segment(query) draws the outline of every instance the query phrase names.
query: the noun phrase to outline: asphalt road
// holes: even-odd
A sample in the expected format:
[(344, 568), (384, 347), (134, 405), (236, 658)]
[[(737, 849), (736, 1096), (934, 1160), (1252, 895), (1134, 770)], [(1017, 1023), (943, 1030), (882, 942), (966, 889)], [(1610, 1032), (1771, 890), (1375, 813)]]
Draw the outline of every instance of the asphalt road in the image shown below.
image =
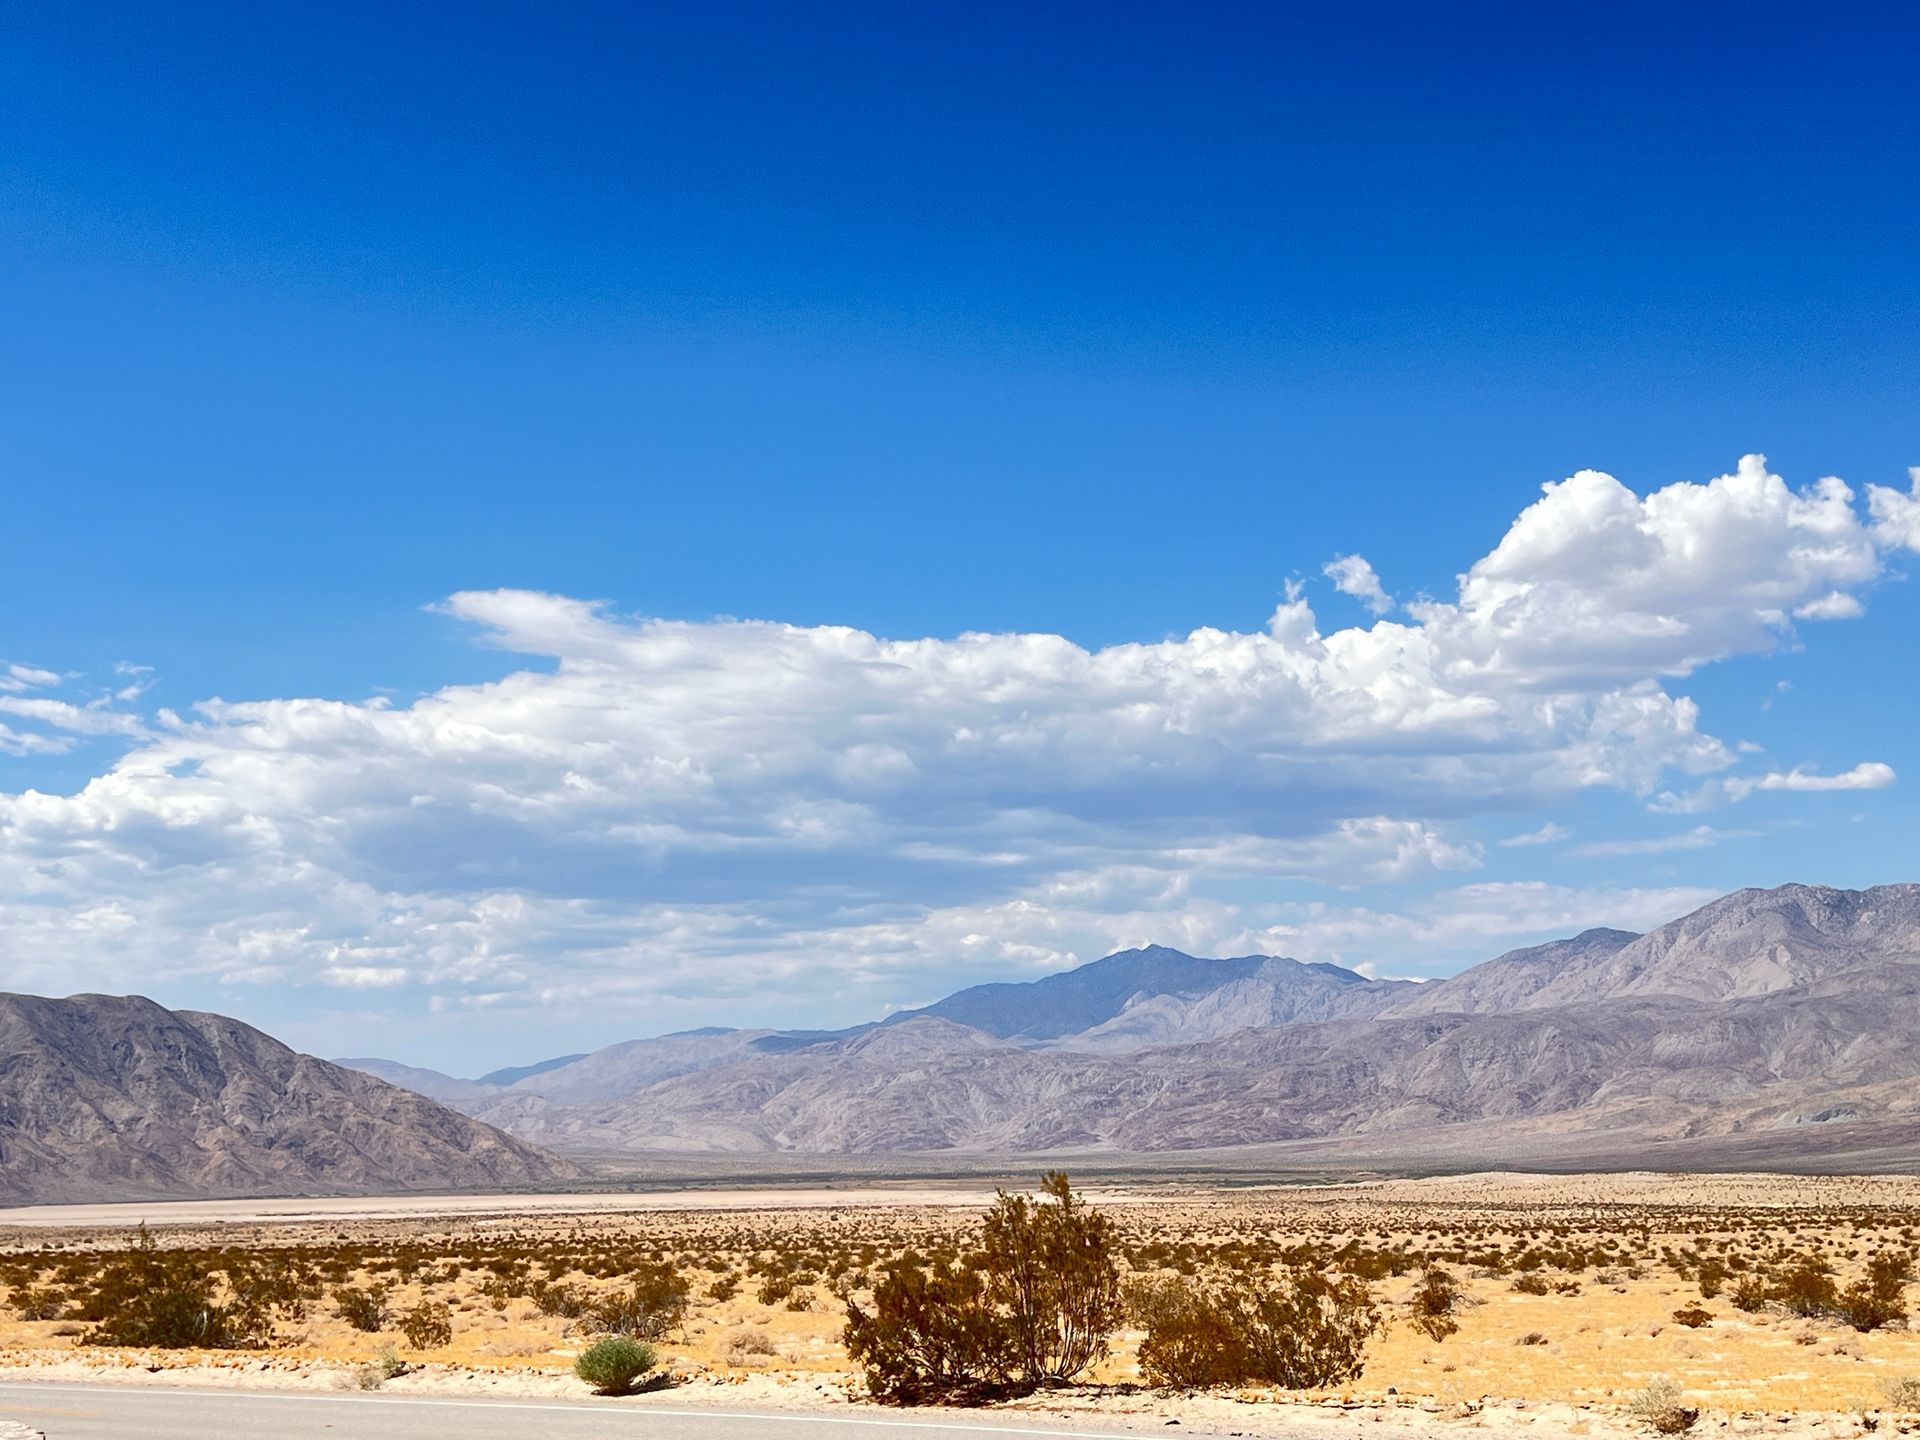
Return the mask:
[(1051, 1425), (1043, 1418), (970, 1419), (831, 1415), (673, 1408), (664, 1396), (580, 1404), (249, 1391), (232, 1391), (0, 1381), (0, 1419), (18, 1420), (45, 1432), (49, 1440), (318, 1440), (366, 1436), (386, 1440), (604, 1440), (727, 1440), (935, 1440), (943, 1434), (955, 1440), (990, 1440), (994, 1437), (1037, 1436), (1065, 1440), (1133, 1440), (1164, 1422), (1148, 1421), (1132, 1432)]

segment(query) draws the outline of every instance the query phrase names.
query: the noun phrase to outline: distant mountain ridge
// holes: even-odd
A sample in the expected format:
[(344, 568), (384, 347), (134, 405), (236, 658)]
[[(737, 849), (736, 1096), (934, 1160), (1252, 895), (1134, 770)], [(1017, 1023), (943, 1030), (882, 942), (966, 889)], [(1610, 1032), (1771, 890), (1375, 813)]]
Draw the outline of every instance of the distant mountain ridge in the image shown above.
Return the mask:
[(879, 1023), (838, 1032), (733, 1031), (627, 1042), (460, 1105), (517, 1134), (565, 1149), (783, 1150), (863, 1153), (1069, 1149), (1145, 1151), (1310, 1141), (1415, 1142), (1461, 1130), (1506, 1145), (1648, 1144), (1717, 1137), (1732, 1145), (1786, 1130), (1807, 1153), (1841, 1144), (1851, 1125), (1906, 1126), (1920, 1156), (1920, 888), (1911, 884), (1855, 891), (1795, 885), (1737, 892), (1643, 935), (1604, 928), (1517, 950), (1428, 985), (1375, 981), (1336, 967), (1260, 955), (1208, 960), (1158, 946), (1124, 952), (1036, 981), (977, 986)]
[(295, 1051), (240, 1021), (204, 1012), (168, 1010), (145, 998), (86, 995), (57, 999), (0, 993), (0, 1202), (30, 1203), (533, 1186), (577, 1178), (579, 1167), (409, 1090)]

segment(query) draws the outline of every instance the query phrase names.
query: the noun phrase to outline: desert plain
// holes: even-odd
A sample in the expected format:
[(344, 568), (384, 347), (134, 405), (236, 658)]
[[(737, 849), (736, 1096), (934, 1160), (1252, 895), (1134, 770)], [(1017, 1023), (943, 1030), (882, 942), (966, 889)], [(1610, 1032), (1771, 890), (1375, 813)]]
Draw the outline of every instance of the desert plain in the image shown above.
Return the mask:
[[(1669, 1380), (1699, 1413), (1698, 1432), (1848, 1435), (1920, 1431), (1920, 1331), (1899, 1320), (1862, 1332), (1834, 1314), (1798, 1314), (1778, 1301), (1740, 1303), (1740, 1280), (1823, 1267), (1842, 1290), (1876, 1257), (1920, 1251), (1920, 1178), (1623, 1174), (1497, 1174), (1305, 1184), (1098, 1183), (1084, 1194), (1113, 1218), (1129, 1277), (1326, 1267), (1365, 1277), (1386, 1320), (1357, 1379), (1330, 1391), (1288, 1392), (1257, 1387), (1189, 1396), (1146, 1387), (1137, 1360), (1140, 1331), (1124, 1328), (1083, 1383), (1010, 1402), (1017, 1408), (1129, 1427), (1169, 1423), (1222, 1433), (1423, 1432), (1649, 1433), (1627, 1407), (1653, 1381)], [(571, 1363), (595, 1330), (591, 1305), (623, 1290), (638, 1267), (685, 1281), (686, 1311), (658, 1341), (668, 1389), (605, 1403), (642, 1406), (669, 1392), (674, 1403), (838, 1407), (866, 1403), (860, 1376), (840, 1342), (848, 1302), (887, 1260), (964, 1244), (993, 1191), (976, 1183), (919, 1181), (643, 1194), (204, 1203), (17, 1211), (0, 1217), (0, 1257), (13, 1281), (0, 1322), (0, 1377), (585, 1396)], [(264, 1347), (213, 1351), (130, 1348), (92, 1343), (92, 1327), (63, 1301), (77, 1279), (131, 1245), (131, 1228), (144, 1219), (158, 1247), (269, 1258), (300, 1280), (305, 1297)], [(1436, 1265), (1457, 1281), (1456, 1330), (1437, 1340), (1413, 1325), (1412, 1293)], [(422, 1344), (408, 1338), (400, 1321), (423, 1305), (445, 1314), (451, 1334)], [(342, 1288), (380, 1298), (372, 1329), (350, 1325), (335, 1297)]]

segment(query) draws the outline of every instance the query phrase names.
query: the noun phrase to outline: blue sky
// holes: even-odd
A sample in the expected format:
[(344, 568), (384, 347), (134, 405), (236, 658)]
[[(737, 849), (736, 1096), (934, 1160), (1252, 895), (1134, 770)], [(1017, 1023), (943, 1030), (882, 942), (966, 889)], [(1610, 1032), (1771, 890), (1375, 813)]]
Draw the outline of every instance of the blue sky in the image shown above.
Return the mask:
[[(25, 5), (0, 16), (0, 439), (9, 537), (0, 582), (0, 767), (0, 936), (16, 989), (122, 989), (242, 1015), (321, 1052), (374, 1049), (465, 1070), (696, 1023), (832, 1023), (1142, 942), (1265, 949), (1429, 975), (1571, 925), (1648, 924), (1740, 884), (1912, 880), (1916, 601), (1908, 467), (1920, 463), (1913, 19), (1879, 9), (1379, 7), (1359, 17), (1261, 7), (468, 7), (446, 14)], [(1358, 553), (1383, 586), (1378, 612), (1323, 568)], [(1544, 485), (1592, 468), (1619, 481), (1564, 486), (1490, 559)], [(1850, 522), (1810, 487), (1843, 476)]]

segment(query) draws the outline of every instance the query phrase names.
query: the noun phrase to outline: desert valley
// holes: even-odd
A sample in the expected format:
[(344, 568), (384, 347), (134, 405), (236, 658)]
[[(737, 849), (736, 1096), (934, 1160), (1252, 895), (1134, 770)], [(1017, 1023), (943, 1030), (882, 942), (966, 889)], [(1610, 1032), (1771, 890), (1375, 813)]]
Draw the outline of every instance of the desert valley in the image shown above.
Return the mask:
[[(1043, 1167), (1065, 1168), (1112, 1230), (1115, 1304), (1111, 1335), (1071, 1387), (1012, 1388), (996, 1404), (1118, 1423), (1219, 1423), (1250, 1434), (1368, 1421), (1595, 1434), (1645, 1429), (1650, 1405), (1737, 1433), (1862, 1433), (1920, 1425), (1920, 1339), (1905, 1325), (1919, 1231), (1920, 886), (1852, 892), (1805, 886), (1737, 893), (1646, 934), (1594, 930), (1417, 986), (1269, 956), (1214, 960), (1147, 948), (1025, 984), (988, 986), (845, 1032), (708, 1031), (654, 1038), (469, 1082), (383, 1060), (316, 1061), (231, 1020), (112, 997), (8, 998), (0, 1038), (13, 1098), (0, 1125), (0, 1267), (8, 1307), (0, 1363), (21, 1374), (286, 1387), (582, 1395), (572, 1368), (597, 1334), (629, 1332), (654, 1348), (675, 1403), (843, 1406), (870, 1396), (850, 1321), (900, 1265), (973, 1263), (995, 1187), (1030, 1191)], [(1152, 1309), (1155, 1286), (1236, 1283), (1266, 1275), (1336, 1276), (1367, 1316), (1354, 1364), (1332, 1383), (1192, 1385), (1168, 1369)], [(116, 1296), (139, 1275), (185, 1285), (227, 1320), (182, 1341), (116, 1323)]]

